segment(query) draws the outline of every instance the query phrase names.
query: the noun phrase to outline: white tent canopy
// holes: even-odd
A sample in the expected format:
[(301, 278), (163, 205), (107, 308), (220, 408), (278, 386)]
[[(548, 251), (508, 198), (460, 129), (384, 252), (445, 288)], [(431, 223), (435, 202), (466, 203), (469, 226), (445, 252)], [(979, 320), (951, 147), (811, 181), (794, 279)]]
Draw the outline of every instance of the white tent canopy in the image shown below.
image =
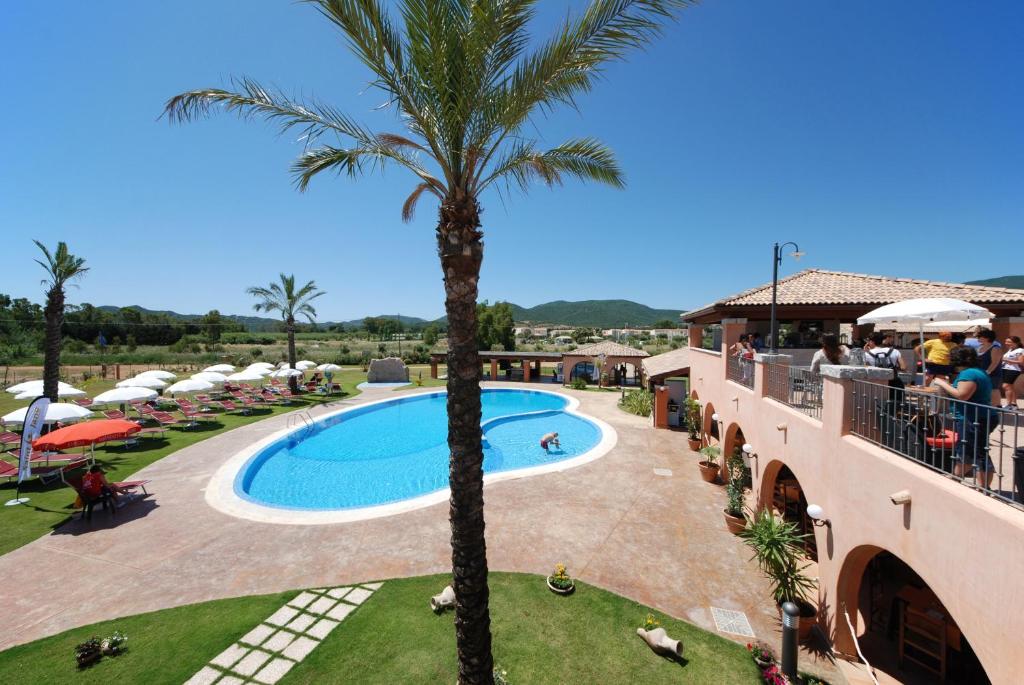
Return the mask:
[[(49, 403), (44, 420), (46, 423), (76, 421), (89, 417), (93, 414), (89, 409), (68, 403)], [(29, 407), (22, 407), (0, 418), (4, 424), (23, 424)]]
[(157, 391), (142, 387), (118, 387), (102, 393), (93, 398), (93, 404), (122, 404), (133, 401), (140, 400), (144, 400), (148, 401), (157, 397)]

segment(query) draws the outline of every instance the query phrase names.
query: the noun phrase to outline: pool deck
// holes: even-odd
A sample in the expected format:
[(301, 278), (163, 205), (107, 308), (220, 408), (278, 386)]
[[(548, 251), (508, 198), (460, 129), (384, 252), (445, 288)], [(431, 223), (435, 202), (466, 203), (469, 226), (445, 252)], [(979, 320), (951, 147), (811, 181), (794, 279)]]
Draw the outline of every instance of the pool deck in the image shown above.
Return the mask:
[[(382, 518), (326, 525), (287, 525), (244, 520), (217, 511), (207, 504), (204, 491), (216, 470), (238, 451), (288, 425), (288, 413), (229, 431), (178, 451), (136, 474), (149, 480), (150, 497), (119, 510), (116, 519), (98, 510), (90, 523), (74, 519), (53, 533), (0, 557), (5, 619), (0, 626), (0, 649), (101, 620), (220, 598), (445, 572), (451, 568), (447, 503)], [(488, 484), (485, 488), (488, 558), (491, 570), (548, 574), (556, 562), (565, 563), (574, 576), (716, 632), (711, 607), (744, 612), (757, 637), (778, 645), (779, 619), (765, 583), (741, 541), (726, 531), (722, 515), (725, 498), (723, 487), (702, 482), (684, 433), (651, 429), (649, 419), (629, 415), (617, 408), (618, 393), (563, 390), (580, 401), (579, 411), (609, 423), (619, 435), (617, 445), (602, 458), (569, 470)], [(314, 417), (340, 408), (407, 394), (378, 388), (310, 411)], [(822, 673), (834, 683), (843, 679), (827, 660), (804, 653), (800, 667)], [(534, 387), (511, 383), (496, 383), (492, 387)], [(742, 643), (750, 637), (718, 633)]]

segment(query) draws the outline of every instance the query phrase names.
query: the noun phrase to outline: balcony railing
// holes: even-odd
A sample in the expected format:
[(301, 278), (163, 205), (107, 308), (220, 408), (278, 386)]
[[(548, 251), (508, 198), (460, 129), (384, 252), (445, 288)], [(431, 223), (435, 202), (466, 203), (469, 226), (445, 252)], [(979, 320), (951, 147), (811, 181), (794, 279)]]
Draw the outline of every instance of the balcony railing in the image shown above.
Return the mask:
[(1020, 506), (1024, 501), (1024, 415), (1012, 410), (946, 398), (935, 394), (904, 390), (855, 379), (852, 396), (852, 433), (911, 460), (1006, 502)]
[(792, 407), (816, 419), (821, 419), (823, 385), (821, 376), (812, 372), (807, 368), (771, 363), (767, 363), (765, 367), (766, 396)]
[(754, 384), (754, 360), (736, 356), (729, 356), (727, 363), (727, 377), (728, 379), (741, 384), (749, 388), (753, 388)]

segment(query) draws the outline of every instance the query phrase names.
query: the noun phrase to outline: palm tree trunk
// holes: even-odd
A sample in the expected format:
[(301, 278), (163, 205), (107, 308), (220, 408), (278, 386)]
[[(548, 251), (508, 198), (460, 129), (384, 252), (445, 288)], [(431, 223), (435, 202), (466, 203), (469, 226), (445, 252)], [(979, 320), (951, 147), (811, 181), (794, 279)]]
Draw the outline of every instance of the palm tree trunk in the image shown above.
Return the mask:
[(493, 684), (493, 679), (484, 514), (481, 430), (480, 366), (478, 357), (476, 310), (479, 274), (483, 255), (482, 234), (479, 230), (479, 207), (474, 198), (447, 198), (441, 207), (437, 232), (438, 250), (444, 276), (448, 322), (448, 442), (450, 450), (450, 516), (454, 590), (456, 597), (455, 621), (460, 685)]
[[(288, 362), (289, 368), (294, 369), (296, 364), (295, 331), (294, 319), (290, 318), (286, 321), (286, 325), (288, 344)], [(296, 377), (290, 375), (288, 379), (288, 384), (291, 392), (298, 393), (298, 386)]]
[(55, 403), (58, 399), (58, 384), (60, 372), (61, 338), (61, 333), (64, 311), (64, 292), (60, 287), (54, 286), (48, 291), (46, 307), (44, 311), (45, 325), (43, 394)]

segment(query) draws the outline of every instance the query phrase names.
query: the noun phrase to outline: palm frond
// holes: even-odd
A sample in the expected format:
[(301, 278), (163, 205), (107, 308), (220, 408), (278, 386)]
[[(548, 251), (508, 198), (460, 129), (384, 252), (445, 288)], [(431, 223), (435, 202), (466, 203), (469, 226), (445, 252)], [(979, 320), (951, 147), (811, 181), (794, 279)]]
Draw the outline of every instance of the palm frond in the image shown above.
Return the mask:
[(524, 191), (533, 180), (539, 180), (550, 186), (560, 184), (564, 174), (583, 180), (598, 181), (619, 188), (625, 185), (622, 172), (612, 150), (593, 138), (571, 140), (544, 152), (535, 151), (532, 143), (518, 143), (503, 159), (498, 162), (490, 175), (479, 184), (480, 191), (499, 179), (511, 177)]
[(375, 142), (368, 145), (345, 149), (325, 145), (305, 152), (293, 163), (292, 170), (299, 191), (305, 191), (313, 177), (322, 171), (335, 170), (338, 174), (345, 173), (352, 177), (364, 171), (363, 161), (369, 162), (374, 169), (381, 168), (389, 161), (395, 162), (411, 171), (425, 182), (443, 192), (445, 188), (444, 184), (425, 169), (413, 158), (405, 154), (393, 144), (383, 144)]
[(420, 183), (414, 190), (406, 200), (402, 209), (402, 217), (403, 221), (407, 222), (411, 221), (414, 215), (416, 205), (421, 196), (425, 191), (429, 190), (439, 197), (440, 200), (444, 197), (434, 189), (427, 183)]

